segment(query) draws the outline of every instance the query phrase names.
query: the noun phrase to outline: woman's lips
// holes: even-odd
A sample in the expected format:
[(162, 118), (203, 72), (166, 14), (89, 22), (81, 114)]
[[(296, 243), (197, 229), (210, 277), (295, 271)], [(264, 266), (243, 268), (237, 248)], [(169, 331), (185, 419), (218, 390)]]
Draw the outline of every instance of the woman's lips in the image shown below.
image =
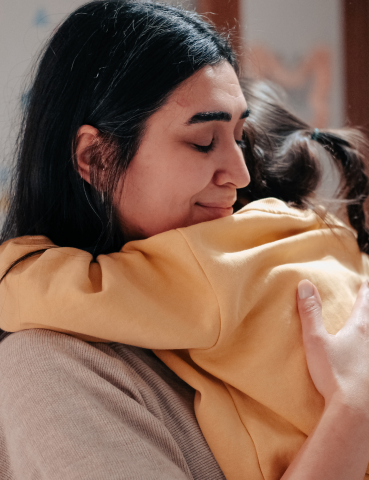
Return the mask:
[(234, 206), (230, 205), (208, 204), (196, 203), (196, 205), (206, 210), (209, 215), (214, 218), (219, 218), (231, 215), (233, 212), (233, 207)]

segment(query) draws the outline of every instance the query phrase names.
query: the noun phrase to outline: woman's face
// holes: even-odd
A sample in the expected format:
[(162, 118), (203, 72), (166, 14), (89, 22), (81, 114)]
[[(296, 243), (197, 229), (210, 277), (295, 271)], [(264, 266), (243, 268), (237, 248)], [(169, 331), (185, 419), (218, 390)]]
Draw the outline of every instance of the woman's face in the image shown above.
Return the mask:
[(142, 142), (137, 153), (130, 164), (126, 175), (119, 190), (121, 194), (116, 202), (116, 206), (121, 224), (130, 239), (146, 238), (165, 231), (231, 215), (237, 194), (236, 189), (244, 187), (249, 183), (250, 179), (240, 146), (247, 105), (234, 70), (227, 62), (212, 67), (208, 66), (199, 71), (177, 88), (162, 108), (150, 117)]

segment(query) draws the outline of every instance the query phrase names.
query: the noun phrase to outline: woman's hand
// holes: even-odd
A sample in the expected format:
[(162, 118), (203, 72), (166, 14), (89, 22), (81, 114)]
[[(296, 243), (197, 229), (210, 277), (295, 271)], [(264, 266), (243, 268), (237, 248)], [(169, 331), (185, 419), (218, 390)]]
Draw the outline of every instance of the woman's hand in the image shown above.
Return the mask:
[(307, 364), (314, 384), (325, 400), (325, 408), (319, 423), (306, 441), (296, 457), (283, 476), (282, 480), (363, 480), (369, 461), (369, 286), (367, 281), (362, 285), (351, 315), (344, 327), (335, 335), (328, 334), (323, 325), (321, 300), (317, 288), (304, 279), (298, 286), (298, 297), (297, 301), (302, 325), (304, 346), (306, 351)]
[(317, 389), (325, 399), (326, 406), (333, 401), (339, 402), (363, 412), (369, 419), (369, 286), (367, 281), (362, 285), (357, 298), (351, 315), (343, 328), (335, 335), (328, 334), (322, 322), (322, 306), (320, 296), (316, 287), (307, 280), (302, 280), (298, 287), (298, 308), (302, 325), (303, 339), (309, 371)]

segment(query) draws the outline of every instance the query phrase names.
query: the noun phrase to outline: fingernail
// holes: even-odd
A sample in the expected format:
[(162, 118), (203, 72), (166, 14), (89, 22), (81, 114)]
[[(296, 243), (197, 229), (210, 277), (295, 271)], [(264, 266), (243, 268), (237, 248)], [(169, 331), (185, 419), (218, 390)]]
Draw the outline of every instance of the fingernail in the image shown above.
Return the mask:
[(313, 286), (308, 280), (302, 280), (298, 285), (298, 293), (300, 300), (305, 299), (314, 295), (314, 291)]

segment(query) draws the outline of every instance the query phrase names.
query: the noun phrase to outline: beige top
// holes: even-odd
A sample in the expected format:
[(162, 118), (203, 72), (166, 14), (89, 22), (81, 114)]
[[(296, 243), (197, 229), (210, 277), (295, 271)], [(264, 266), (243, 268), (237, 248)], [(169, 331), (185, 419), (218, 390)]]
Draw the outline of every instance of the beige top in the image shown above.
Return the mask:
[[(90, 254), (71, 248), (56, 248), (26, 261), (9, 274), (0, 286), (0, 328), (11, 331), (37, 327), (69, 332), (79, 337), (112, 340), (152, 349), (168, 366), (197, 391), (195, 409), (201, 429), (227, 479), (278, 480), (321, 415), (324, 403), (314, 386), (307, 370), (296, 303), (296, 291), (299, 280), (309, 278), (321, 292), (326, 329), (335, 334), (348, 318), (359, 287), (369, 272), (368, 256), (360, 254), (353, 231), (333, 217), (327, 216), (324, 221), (313, 212), (292, 209), (274, 198), (252, 203), (233, 216), (157, 235), (146, 240), (130, 242), (120, 252), (100, 257), (94, 263)], [(0, 254), (0, 271), (4, 271), (14, 260), (23, 254), (51, 244), (45, 237), (26, 237), (3, 244)]]
[(12, 335), (0, 344), (0, 480), (226, 480), (206, 442), (197, 423), (193, 407), (194, 391), (173, 373), (150, 351), (120, 344), (89, 344), (73, 337), (45, 330), (30, 330)]

